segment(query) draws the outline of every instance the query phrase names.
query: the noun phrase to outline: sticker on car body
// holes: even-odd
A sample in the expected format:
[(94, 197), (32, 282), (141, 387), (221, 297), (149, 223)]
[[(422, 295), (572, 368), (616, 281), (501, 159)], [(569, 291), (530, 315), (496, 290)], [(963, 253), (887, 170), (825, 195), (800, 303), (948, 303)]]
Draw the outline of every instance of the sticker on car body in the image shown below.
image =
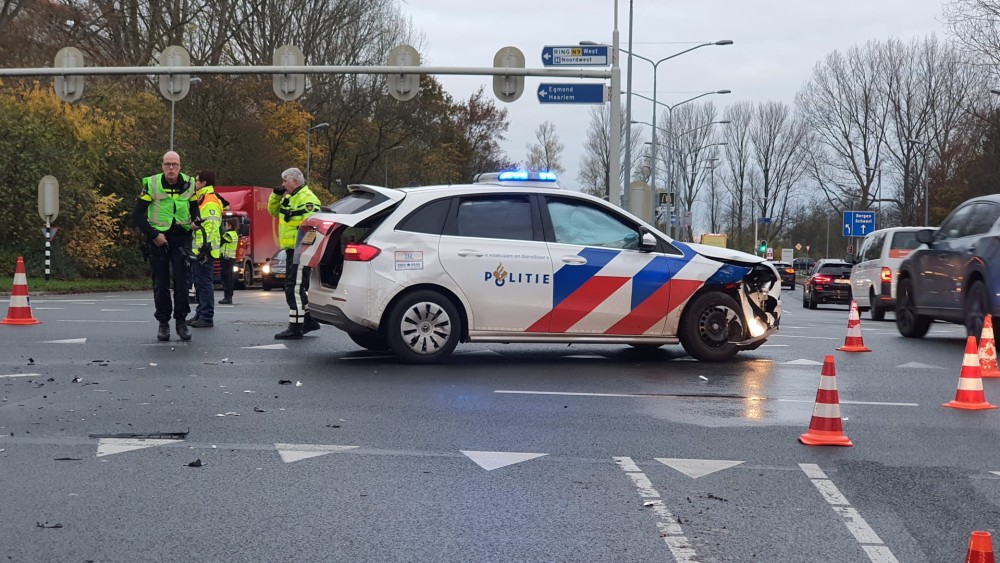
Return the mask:
[(394, 253), (395, 267), (395, 271), (418, 270), (423, 270), (424, 261), (422, 251), (397, 251)]

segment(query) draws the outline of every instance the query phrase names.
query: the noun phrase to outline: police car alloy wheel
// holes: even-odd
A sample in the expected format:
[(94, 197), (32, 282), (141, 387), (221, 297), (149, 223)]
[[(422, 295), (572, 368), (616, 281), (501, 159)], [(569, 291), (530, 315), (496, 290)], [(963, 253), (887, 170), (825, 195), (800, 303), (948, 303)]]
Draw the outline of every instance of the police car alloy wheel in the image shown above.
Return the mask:
[(739, 351), (735, 343), (743, 340), (745, 331), (741, 321), (738, 302), (723, 292), (713, 291), (702, 294), (695, 298), (685, 311), (685, 318), (681, 324), (679, 335), (683, 347), (692, 356), (701, 361), (720, 362), (732, 359)]
[(417, 291), (403, 297), (393, 306), (386, 329), (387, 341), (394, 352), (407, 362), (426, 364), (437, 362), (450, 355), (458, 343), (462, 332), (462, 323), (456, 308), (449, 299), (434, 291)]

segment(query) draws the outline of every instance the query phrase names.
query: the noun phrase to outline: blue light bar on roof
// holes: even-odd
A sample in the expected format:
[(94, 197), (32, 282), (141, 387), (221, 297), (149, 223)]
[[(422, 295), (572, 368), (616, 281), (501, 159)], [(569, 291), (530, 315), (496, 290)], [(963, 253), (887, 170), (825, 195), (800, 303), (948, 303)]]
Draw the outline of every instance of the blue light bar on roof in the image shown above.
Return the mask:
[(533, 181), (556, 182), (558, 177), (555, 173), (547, 171), (537, 171), (539, 172), (520, 170), (509, 170), (499, 173), (498, 178), (499, 181)]

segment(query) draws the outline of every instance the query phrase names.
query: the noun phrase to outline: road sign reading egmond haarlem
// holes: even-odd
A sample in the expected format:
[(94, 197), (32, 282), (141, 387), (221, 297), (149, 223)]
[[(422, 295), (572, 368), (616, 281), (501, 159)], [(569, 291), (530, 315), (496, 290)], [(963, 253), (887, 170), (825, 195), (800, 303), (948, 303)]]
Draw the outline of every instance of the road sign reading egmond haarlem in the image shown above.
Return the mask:
[(875, 211), (844, 211), (844, 223), (843, 236), (848, 237), (863, 237), (875, 229)]
[(543, 83), (538, 86), (537, 96), (540, 103), (601, 104), (607, 102), (607, 86), (602, 83), (567, 83), (563, 84)]
[(609, 46), (605, 45), (598, 45), (594, 46), (543, 46), (541, 57), (543, 66), (606, 66), (610, 65)]

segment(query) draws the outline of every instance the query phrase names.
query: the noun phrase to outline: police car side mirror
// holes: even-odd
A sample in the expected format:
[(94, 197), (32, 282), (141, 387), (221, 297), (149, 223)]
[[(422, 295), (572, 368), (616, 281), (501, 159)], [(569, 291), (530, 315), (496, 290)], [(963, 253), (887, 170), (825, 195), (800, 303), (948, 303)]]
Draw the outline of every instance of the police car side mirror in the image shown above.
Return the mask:
[(656, 249), (657, 245), (657, 240), (655, 236), (651, 233), (645, 230), (642, 230), (641, 233), (640, 245), (639, 246), (642, 251), (652, 251)]

